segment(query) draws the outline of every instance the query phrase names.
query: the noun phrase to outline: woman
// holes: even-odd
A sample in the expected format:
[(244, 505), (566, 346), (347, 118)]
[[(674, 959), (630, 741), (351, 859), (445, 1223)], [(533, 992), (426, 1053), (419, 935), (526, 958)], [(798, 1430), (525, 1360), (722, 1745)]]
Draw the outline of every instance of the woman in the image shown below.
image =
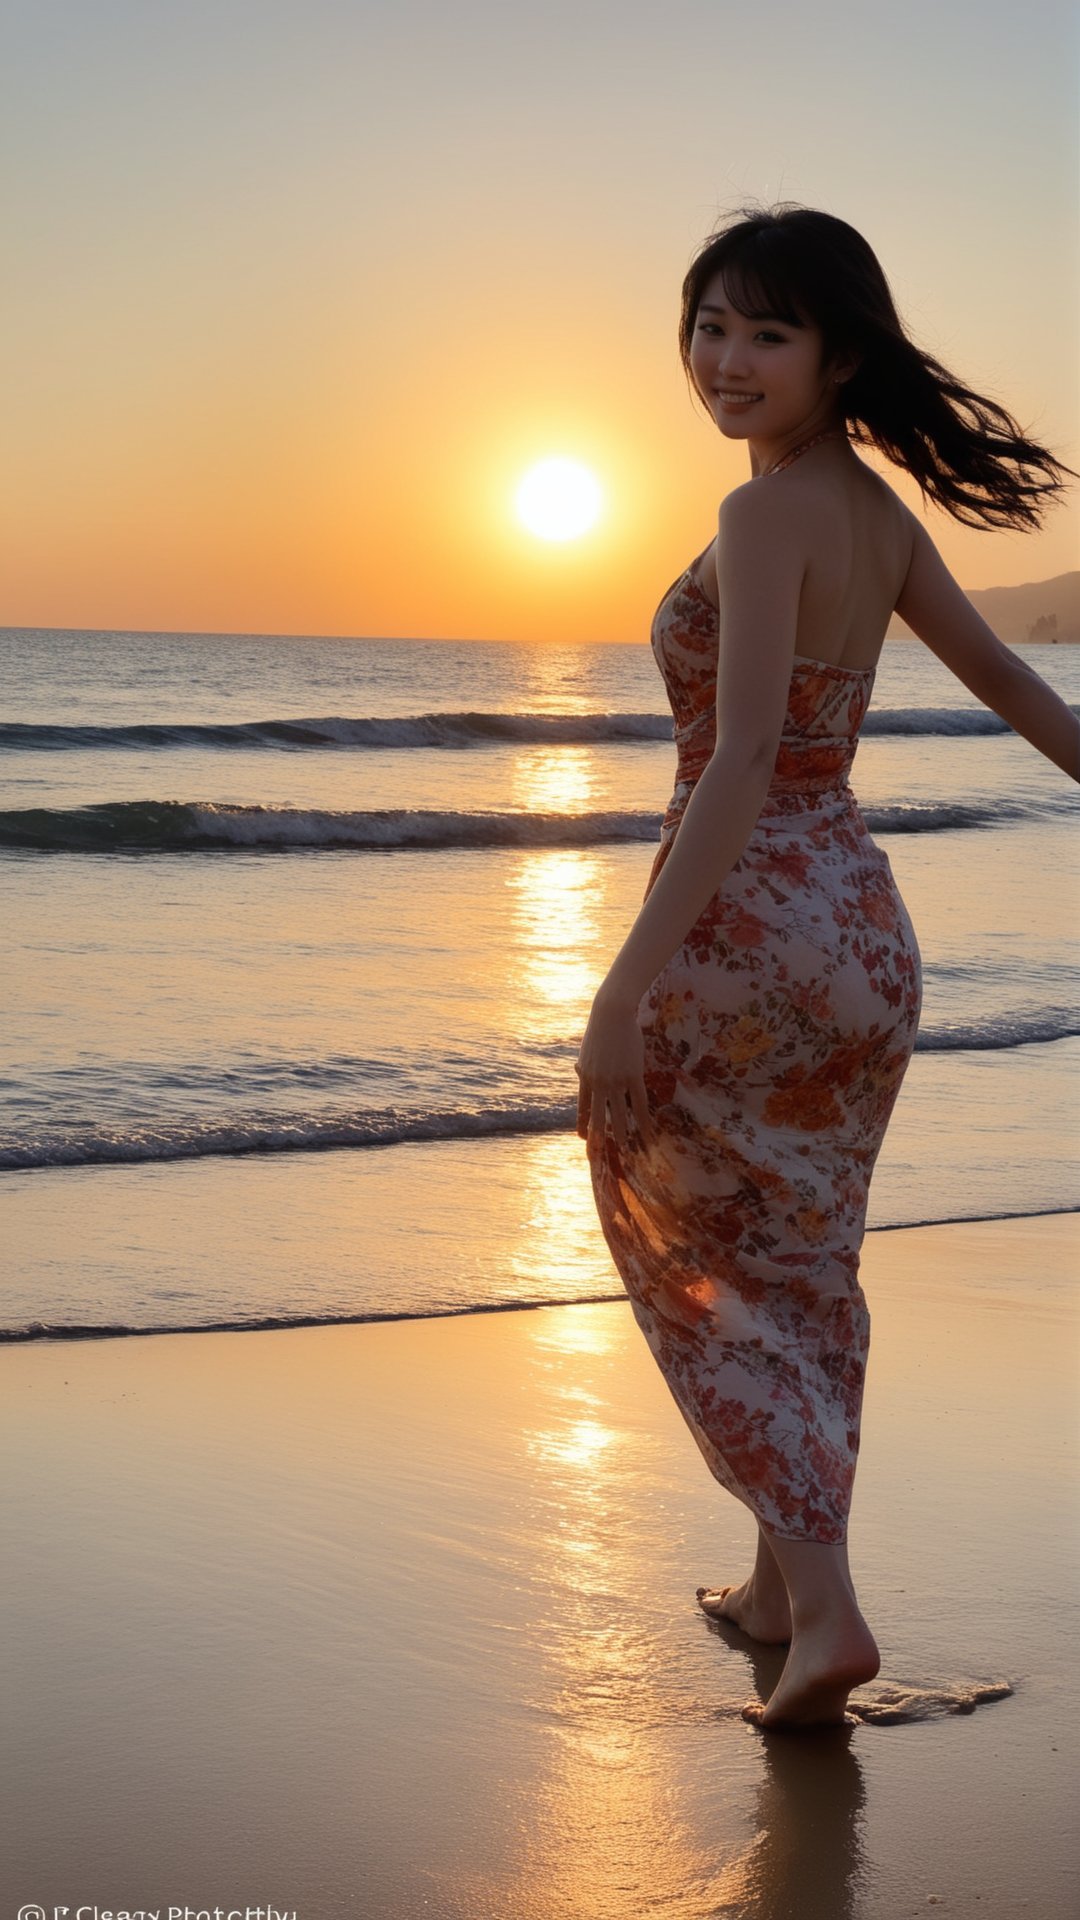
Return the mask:
[(964, 525), (1030, 527), (1069, 472), (994, 403), (969, 391), (906, 337), (876, 256), (852, 226), (824, 213), (789, 205), (766, 211), (745, 208), (701, 247), (684, 280), (679, 350), (692, 385), (725, 438), (747, 443), (751, 478), (723, 499), (715, 539), (666, 593), (651, 639), (674, 715), (679, 769), (641, 911), (594, 1000), (579, 1054), (578, 1132), (586, 1141), (599, 1220), (638, 1321), (711, 1471), (758, 1519), (756, 1565), (742, 1586), (697, 1590), (701, 1607), (764, 1641), (791, 1644), (775, 1693), (743, 1714), (764, 1729), (845, 1722), (848, 1693), (879, 1671), (878, 1647), (857, 1603), (846, 1548), (870, 1323), (858, 1273), (871, 1175), (914, 1046), (923, 993), (919, 947), (885, 853), (871, 839), (848, 780), (887, 627), (894, 611), (978, 698), (1073, 779), (1080, 780), (1080, 722), (1043, 680), (994, 636), (947, 570), (918, 519), (855, 452), (852, 441), (876, 446)]

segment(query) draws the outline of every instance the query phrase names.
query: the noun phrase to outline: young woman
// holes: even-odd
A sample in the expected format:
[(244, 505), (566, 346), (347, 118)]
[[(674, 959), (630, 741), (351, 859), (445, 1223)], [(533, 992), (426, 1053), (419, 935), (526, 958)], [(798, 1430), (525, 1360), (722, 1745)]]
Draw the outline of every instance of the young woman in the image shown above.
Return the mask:
[(879, 1671), (878, 1647), (858, 1605), (846, 1549), (870, 1318), (858, 1277), (871, 1174), (914, 1047), (923, 991), (919, 946), (885, 852), (871, 839), (848, 780), (887, 627), (894, 610), (975, 696), (1074, 780), (1080, 780), (1080, 722), (1045, 682), (992, 634), (945, 566), (919, 520), (854, 450), (853, 441), (876, 446), (957, 520), (982, 527), (1031, 527), (1069, 472), (994, 403), (971, 392), (906, 337), (876, 255), (851, 225), (822, 212), (791, 206), (743, 210), (701, 247), (684, 280), (679, 350), (692, 385), (725, 439), (745, 441), (752, 477), (723, 499), (715, 539), (667, 591), (656, 613), (651, 639), (674, 716), (679, 768), (641, 911), (595, 998), (578, 1056), (578, 1133), (586, 1139), (599, 1221), (638, 1322), (711, 1471), (758, 1519), (757, 1562), (742, 1586), (697, 1590), (702, 1608), (790, 1651), (774, 1694), (743, 1709), (763, 1729), (843, 1722), (849, 1691)]

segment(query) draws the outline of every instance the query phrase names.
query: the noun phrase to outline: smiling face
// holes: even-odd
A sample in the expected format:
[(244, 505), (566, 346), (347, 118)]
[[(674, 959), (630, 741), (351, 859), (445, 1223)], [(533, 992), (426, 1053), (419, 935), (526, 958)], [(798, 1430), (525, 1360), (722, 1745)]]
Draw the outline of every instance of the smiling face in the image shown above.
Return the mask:
[(831, 367), (822, 368), (823, 334), (815, 323), (797, 327), (770, 316), (747, 317), (734, 308), (720, 273), (705, 285), (696, 313), (690, 349), (691, 370), (696, 386), (722, 432), (730, 438), (751, 439), (764, 446), (843, 424)]

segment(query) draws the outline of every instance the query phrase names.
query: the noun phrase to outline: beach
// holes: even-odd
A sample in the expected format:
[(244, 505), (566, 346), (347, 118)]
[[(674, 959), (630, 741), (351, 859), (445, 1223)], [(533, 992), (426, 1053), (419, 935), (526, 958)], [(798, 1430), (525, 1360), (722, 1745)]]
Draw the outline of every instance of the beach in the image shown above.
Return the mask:
[[(0, 647), (0, 1700), (0, 1920), (1080, 1920), (1080, 1339), (1080, 584), (1075, 357), (1076, 87), (1063, 20), (1000, 9), (774, 10), (736, 37), (727, 10), (396, 6), (86, 7), (20, 7), (5, 66), (8, 148), (22, 160), (8, 205), (5, 303), (14, 363)], [(703, 1611), (697, 1596), (748, 1581), (761, 1536), (731, 1485), (785, 1538), (799, 1625), (796, 1658)], [(875, 1664), (857, 1620), (821, 1603), (859, 1456), (846, 1545), (881, 1667), (841, 1711), (837, 1680)], [(722, 88), (722, 115), (693, 110), (698, 65)], [(760, 1583), (744, 1619), (783, 1626)], [(801, 1707), (835, 1724), (761, 1727)], [(620, 1142), (626, 1061), (637, 1132)]]
[[(638, 910), (674, 772), (670, 717), (648, 648), (8, 630), (0, 846), (10, 909), (0, 930), (8, 1015), (0, 1056), (0, 1176), (6, 1253), (3, 1370), (4, 1919), (37, 1902), (48, 1920), (135, 1914), (311, 1920), (900, 1920), (917, 1913), (1065, 1920), (1075, 1912), (1077, 1489), (1076, 791), (925, 653), (887, 648), (854, 770), (857, 795), (917, 928), (927, 988), (915, 1053), (874, 1176), (861, 1267), (873, 1331), (849, 1548), (860, 1599), (881, 1648), (881, 1674), (853, 1697), (854, 1726), (808, 1735), (763, 1734), (740, 1710), (775, 1685), (784, 1657), (703, 1616), (694, 1592), (745, 1578), (755, 1539), (752, 1517), (714, 1483), (638, 1329), (605, 1245), (574, 1120), (576, 1055), (593, 993)], [(1080, 700), (1076, 650), (1027, 648), (1066, 699)]]
[(855, 1728), (764, 1736), (739, 1709), (774, 1685), (784, 1656), (702, 1616), (694, 1589), (744, 1578), (753, 1542), (753, 1519), (713, 1483), (623, 1300), (276, 1330), (27, 1341), (4, 1349), (6, 1840), (2, 1909), (274, 1909), (306, 1919), (438, 1920), (624, 1920), (641, 1915), (883, 1920), (924, 1913), (1065, 1920), (1076, 1911), (1080, 1859), (1072, 1804), (1078, 1746), (1076, 1669), (1078, 1216), (1064, 1214), (871, 1231), (861, 1266), (874, 1326), (849, 1548), (859, 1597), (882, 1650), (879, 1678), (852, 1696)]

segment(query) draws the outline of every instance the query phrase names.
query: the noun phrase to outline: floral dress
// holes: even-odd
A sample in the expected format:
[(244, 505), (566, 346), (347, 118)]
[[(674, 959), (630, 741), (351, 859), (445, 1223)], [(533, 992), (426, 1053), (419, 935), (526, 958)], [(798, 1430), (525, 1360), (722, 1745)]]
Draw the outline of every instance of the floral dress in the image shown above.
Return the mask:
[[(848, 779), (876, 669), (836, 667), (796, 654), (778, 753), (767, 797), (742, 855), (640, 1003), (646, 1085), (655, 1138), (643, 1148), (634, 1128), (620, 1150), (609, 1120), (590, 1167), (600, 1225), (640, 1327), (712, 1473), (775, 1536), (831, 1544), (845, 1541), (857, 1457), (870, 1321), (858, 1275), (871, 1176), (914, 1046), (922, 1000), (921, 953), (886, 854), (871, 838)], [(678, 771), (645, 897), (674, 842), (682, 812), (714, 746), (719, 616), (689, 570), (666, 592), (653, 621), (652, 645), (674, 716)]]

